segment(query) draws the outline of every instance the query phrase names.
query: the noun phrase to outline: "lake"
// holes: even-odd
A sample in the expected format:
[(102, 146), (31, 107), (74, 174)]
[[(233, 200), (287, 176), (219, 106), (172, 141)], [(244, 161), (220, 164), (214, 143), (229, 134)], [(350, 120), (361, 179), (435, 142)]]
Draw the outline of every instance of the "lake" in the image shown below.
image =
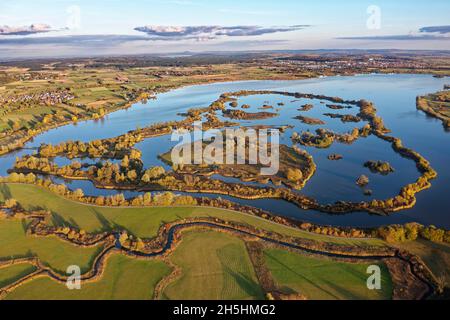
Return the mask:
[[(291, 81), (253, 81), (220, 83), (187, 87), (158, 95), (157, 99), (135, 104), (128, 109), (115, 112), (98, 121), (85, 121), (51, 130), (40, 135), (26, 145), (25, 149), (0, 157), (0, 174), (5, 175), (7, 169), (11, 168), (16, 157), (29, 153), (43, 142), (55, 144), (68, 140), (80, 140), (85, 141), (113, 137), (137, 128), (164, 121), (182, 119), (178, 114), (191, 108), (207, 106), (223, 93), (244, 90), (268, 90), (320, 94), (351, 100), (366, 99), (374, 103), (387, 128), (391, 129), (391, 135), (402, 139), (404, 145), (421, 153), (438, 173), (438, 178), (432, 181), (432, 188), (417, 194), (417, 203), (414, 208), (383, 217), (360, 212), (343, 215), (330, 215), (301, 209), (285, 201), (267, 199), (255, 200), (242, 200), (224, 196), (220, 197), (268, 210), (278, 214), (316, 223), (340, 226), (373, 226), (414, 221), (428, 225), (432, 224), (450, 229), (450, 193), (447, 185), (450, 180), (450, 133), (444, 131), (440, 121), (431, 118), (416, 110), (415, 103), (416, 96), (441, 90), (448, 80), (425, 75), (359, 75), (350, 77), (333, 77)], [(338, 200), (359, 201), (371, 199), (383, 199), (396, 195), (401, 187), (416, 180), (419, 174), (413, 161), (403, 158), (392, 150), (390, 144), (373, 136), (359, 139), (351, 145), (335, 143), (328, 149), (304, 148), (313, 156), (317, 166), (317, 172), (300, 192), (316, 199), (321, 203), (332, 203)], [(324, 127), (343, 134), (355, 127), (362, 127), (364, 123), (343, 123), (339, 120), (324, 116), (323, 113), (356, 114), (359, 108), (331, 110), (318, 100), (298, 99), (277, 95), (257, 95), (238, 98), (239, 105), (250, 104), (248, 112), (265, 111), (272, 112), (276, 111), (257, 109), (266, 103), (279, 110), (280, 116), (269, 119), (246, 121), (240, 121), (240, 125), (251, 126), (260, 124), (279, 125), (294, 125), (293, 129), (288, 130), (281, 136), (280, 143), (291, 145), (290, 137), (293, 131), (299, 132)], [(170, 135), (145, 140), (135, 146), (142, 151), (142, 159), (146, 167), (164, 164), (156, 156), (167, 151), (176, 143), (170, 141)], [(387, 176), (372, 173), (362, 165), (369, 160), (386, 160), (394, 167), (395, 172)], [(66, 183), (72, 188), (83, 188), (86, 195), (113, 194), (118, 191), (96, 189), (90, 181), (74, 181)], [(355, 183), (356, 178), (363, 173), (370, 178), (369, 187), (374, 194), (368, 198)], [(299, 115), (322, 119), (327, 125), (308, 125), (292, 118)], [(344, 160), (331, 161), (326, 158), (331, 153), (343, 154)], [(306, 103), (312, 103), (315, 107), (306, 113), (296, 110)], [(57, 164), (68, 164), (65, 158), (57, 158)], [(125, 196), (134, 196), (138, 192), (127, 192)], [(219, 179), (231, 179), (220, 177), (214, 176)], [(281, 101), (284, 105), (278, 106)]]

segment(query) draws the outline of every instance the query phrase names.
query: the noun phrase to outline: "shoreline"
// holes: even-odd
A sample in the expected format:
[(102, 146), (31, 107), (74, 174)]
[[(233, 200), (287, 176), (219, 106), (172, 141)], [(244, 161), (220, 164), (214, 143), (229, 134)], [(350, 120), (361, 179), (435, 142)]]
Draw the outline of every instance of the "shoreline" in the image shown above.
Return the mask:
[[(296, 79), (276, 80), (268, 79), (270, 80), (249, 80), (227, 81), (211, 81), (206, 83), (192, 84), (187, 84), (179, 86), (175, 88), (170, 89), (160, 93), (167, 93), (184, 87), (201, 86), (206, 86), (211, 84), (222, 83), (250, 82), (255, 81), (275, 81), (273, 82), (282, 81), (302, 81), (310, 79), (317, 79), (315, 78), (304, 78), (300, 79)], [(100, 187), (105, 189), (124, 190), (133, 190), (133, 188), (128, 187), (106, 186), (100, 186)], [(216, 190), (209, 191), (195, 190), (193, 189), (188, 191), (205, 193), (224, 194), (226, 193), (219, 192)], [(393, 210), (394, 212), (408, 208), (410, 208), (415, 205), (415, 201), (413, 201), (406, 206), (399, 207)], [(374, 73), (363, 74), (347, 75), (344, 77), (348, 77), (363, 76), (372, 74)], [(89, 180), (89, 179), (81, 177), (66, 177), (75, 180)], [(249, 199), (267, 199), (262, 197), (242, 197), (240, 198)], [(432, 76), (429, 74), (418, 74), (425, 76)], [(337, 77), (335, 76), (331, 76), (327, 78)], [(88, 119), (83, 121), (92, 121)], [(380, 73), (381, 76), (386, 74)], [(427, 185), (424, 189), (429, 188)], [(175, 191), (183, 191), (181, 190), (172, 190)], [(99, 185), (96, 185), (94, 186), (99, 187)], [(353, 213), (356, 210), (352, 210)], [(119, 109), (115, 111), (120, 111)], [(230, 195), (229, 193), (225, 195)]]
[[(277, 75), (280, 78), (254, 78), (233, 80), (215, 79), (209, 79), (206, 81), (200, 81), (197, 83), (193, 83), (183, 84), (168, 88), (165, 88), (158, 92), (154, 92), (154, 98), (158, 100), (158, 95), (171, 92), (175, 90), (198, 86), (205, 86), (214, 84), (243, 83), (257, 81), (271, 81), (275, 82), (280, 81), (304, 81), (316, 79), (329, 79), (335, 77), (353, 77), (373, 75), (378, 75), (382, 76), (391, 75), (412, 75), (429, 76), (433, 77), (436, 75), (432, 73), (420, 73), (398, 72), (368, 72), (365, 73), (325, 75), (316, 75), (311, 77), (295, 78)], [(76, 123), (80, 123), (104, 119), (104, 117), (119, 111), (128, 109), (145, 98), (139, 97), (131, 101), (126, 102), (124, 106), (118, 106), (111, 109), (110, 111), (106, 110), (104, 116), (97, 118), (92, 117), (84, 119), (78, 119), (78, 121), (67, 121), (51, 125), (47, 128), (39, 132), (23, 138), (18, 142), (19, 146), (9, 150), (5, 151), (2, 150), (3, 145), (0, 145), (0, 157), (1, 157), (10, 153), (24, 149), (24, 145), (40, 135), (55, 129)], [(450, 77), (449, 74), (443, 77)], [(15, 135), (16, 132), (10, 133)]]
[[(391, 131), (385, 127), (382, 118), (377, 115), (377, 110), (372, 102), (365, 100), (346, 100), (339, 97), (304, 93), (270, 90), (243, 90), (235, 92), (226, 92), (221, 94), (220, 98), (212, 102), (208, 108), (192, 109), (199, 112), (198, 116), (212, 110), (226, 110), (225, 103), (234, 97), (248, 96), (260, 94), (274, 94), (298, 98), (321, 99), (336, 103), (343, 103), (357, 106), (361, 112), (357, 114), (369, 124), (357, 130), (357, 138), (366, 132), (390, 143), (395, 152), (415, 162), (418, 170), (422, 175), (414, 182), (402, 187), (397, 195), (387, 199), (374, 200), (358, 203), (354, 202), (338, 201), (333, 204), (320, 204), (313, 198), (294, 193), (290, 188), (272, 188), (268, 187), (258, 188), (245, 185), (228, 183), (218, 180), (203, 179), (198, 187), (193, 187), (179, 179), (183, 172), (176, 170), (172, 172), (165, 173), (164, 177), (174, 177), (174, 182), (170, 184), (160, 180), (144, 185), (134, 180), (129, 183), (108, 181), (101, 183), (95, 179), (95, 175), (89, 174), (79, 170), (71, 175), (64, 175), (58, 172), (58, 167), (48, 162), (49, 168), (45, 170), (38, 168), (28, 168), (26, 164), (17, 165), (11, 172), (26, 174), (30, 173), (48, 175), (52, 175), (63, 178), (78, 180), (90, 180), (96, 188), (123, 190), (150, 191), (174, 191), (192, 193), (204, 193), (221, 194), (249, 200), (272, 198), (285, 200), (294, 204), (303, 209), (310, 209), (332, 214), (342, 214), (359, 211), (384, 215), (413, 207), (416, 202), (416, 194), (431, 187), (430, 180), (436, 179), (437, 173), (425, 158), (417, 152), (403, 146), (401, 139), (386, 134)], [(155, 125), (128, 132), (131, 136), (142, 133), (139, 139), (131, 141), (127, 147), (132, 148), (140, 140), (154, 137)], [(54, 152), (49, 151), (51, 156), (59, 156), (64, 155), (68, 147), (67, 143), (62, 143), (62, 149)], [(161, 130), (169, 132), (173, 130), (170, 122), (164, 122), (156, 126)], [(195, 120), (189, 115), (185, 119), (175, 123), (182, 126)], [(124, 135), (104, 140), (102, 144), (110, 147), (108, 142), (120, 140)], [(314, 171), (308, 173), (307, 181), (316, 170), (313, 164)], [(103, 155), (108, 155), (112, 150), (105, 150)], [(218, 123), (219, 127), (226, 125), (225, 123)], [(73, 157), (80, 157), (78, 153)], [(152, 132), (146, 134), (147, 130)], [(48, 160), (44, 154), (44, 159)], [(312, 163), (312, 158), (308, 156)], [(307, 183), (303, 181), (303, 186)]]

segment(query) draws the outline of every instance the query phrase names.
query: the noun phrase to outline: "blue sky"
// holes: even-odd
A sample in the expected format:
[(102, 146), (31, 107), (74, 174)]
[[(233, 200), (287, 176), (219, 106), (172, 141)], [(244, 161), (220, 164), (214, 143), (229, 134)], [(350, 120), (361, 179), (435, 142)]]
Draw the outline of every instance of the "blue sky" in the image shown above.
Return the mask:
[[(449, 32), (431, 33), (418, 32), (421, 27), (450, 25), (450, 0), (421, 1), (391, 0), (370, 1), (358, 0), (342, 1), (320, 0), (239, 0), (120, 0), (0, 0), (0, 26), (6, 26), (0, 34), (0, 57), (10, 54), (15, 50), (18, 55), (39, 54), (57, 50), (62, 54), (80, 52), (84, 35), (129, 35), (137, 38), (99, 38), (96, 45), (88, 45), (83, 49), (116, 53), (132, 48), (136, 53), (151, 52), (163, 52), (217, 50), (243, 50), (344, 48), (450, 49)], [(248, 36), (241, 31), (233, 33), (220, 29), (211, 34), (198, 31), (190, 37), (185, 36), (187, 31), (183, 29), (183, 36), (161, 36), (160, 28), (137, 32), (135, 28), (149, 25), (166, 27), (201, 26), (254, 26), (264, 31), (257, 31)], [(366, 10), (372, 5), (378, 6), (380, 15), (375, 16), (378, 28), (367, 28), (367, 20), (375, 17)], [(41, 32), (41, 27), (26, 30), (26, 35), (15, 32), (33, 24), (46, 24), (49, 32)], [(73, 40), (67, 41), (61, 38), (79, 36), (76, 44)], [(301, 28), (283, 29), (295, 25), (309, 25)], [(44, 39), (41, 44), (32, 38)], [(54, 37), (53, 47), (49, 37)]]

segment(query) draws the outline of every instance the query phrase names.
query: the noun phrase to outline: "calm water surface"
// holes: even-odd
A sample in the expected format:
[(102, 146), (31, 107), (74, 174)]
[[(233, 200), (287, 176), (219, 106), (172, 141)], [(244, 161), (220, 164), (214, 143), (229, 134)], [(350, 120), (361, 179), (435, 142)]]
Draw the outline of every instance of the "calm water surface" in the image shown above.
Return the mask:
[[(68, 140), (80, 140), (85, 141), (113, 137), (134, 129), (159, 122), (181, 119), (177, 114), (191, 108), (207, 106), (224, 92), (244, 90), (273, 90), (320, 94), (348, 99), (366, 99), (374, 102), (380, 115), (394, 136), (401, 138), (404, 145), (417, 151), (429, 160), (440, 176), (432, 182), (432, 188), (418, 194), (415, 208), (383, 217), (360, 212), (335, 216), (301, 209), (284, 201), (266, 199), (256, 200), (243, 200), (220, 196), (234, 201), (258, 207), (283, 215), (324, 224), (356, 226), (372, 226), (413, 221), (450, 228), (450, 192), (447, 185), (450, 180), (450, 133), (444, 131), (440, 121), (428, 117), (414, 107), (416, 96), (441, 90), (448, 80), (425, 75), (362, 75), (351, 77), (332, 77), (319, 79), (292, 81), (254, 81), (223, 83), (187, 87), (162, 94), (146, 104), (136, 103), (131, 108), (112, 113), (100, 121), (87, 121), (54, 129), (39, 136), (27, 144), (27, 148), (0, 158), (0, 174), (5, 175), (7, 169), (12, 167), (15, 158), (31, 152), (42, 143), (54, 144)], [(401, 186), (415, 181), (419, 175), (415, 163), (396, 154), (388, 143), (373, 136), (361, 138), (351, 145), (335, 143), (328, 149), (306, 148), (313, 156), (318, 168), (317, 172), (301, 192), (315, 198), (322, 203), (331, 203), (339, 200), (360, 201), (372, 198), (383, 199), (397, 194)], [(290, 145), (290, 137), (293, 131), (313, 130), (323, 127), (342, 133), (361, 126), (365, 123), (343, 123), (338, 119), (332, 119), (322, 114), (326, 113), (357, 114), (358, 108), (331, 110), (317, 100), (298, 99), (276, 95), (239, 97), (239, 105), (246, 103), (252, 106), (247, 112), (264, 111), (257, 109), (266, 103), (281, 111), (278, 117), (264, 120), (242, 121), (242, 125), (270, 124), (275, 125), (294, 125), (295, 129), (287, 131), (281, 138), (281, 143)], [(157, 155), (168, 151), (175, 142), (171, 142), (169, 135), (145, 140), (135, 146), (142, 151), (145, 166), (163, 165)], [(396, 169), (393, 174), (386, 176), (373, 174), (362, 165), (369, 160), (386, 160)], [(111, 195), (119, 191), (97, 189), (88, 181), (65, 182), (72, 188), (82, 188), (87, 195)], [(370, 179), (369, 188), (373, 190), (372, 197), (364, 196), (361, 189), (355, 184), (356, 177), (365, 173)], [(311, 126), (291, 118), (298, 115), (319, 118), (326, 122), (325, 126)], [(326, 157), (331, 153), (341, 153), (345, 158), (340, 161), (329, 161)], [(301, 112), (296, 109), (306, 103), (314, 104), (314, 108), (308, 112)], [(57, 157), (56, 162), (61, 165), (67, 164), (69, 160)], [(138, 192), (124, 192), (127, 197), (136, 196)], [(276, 106), (281, 101), (286, 106)], [(230, 181), (234, 179), (213, 177)]]

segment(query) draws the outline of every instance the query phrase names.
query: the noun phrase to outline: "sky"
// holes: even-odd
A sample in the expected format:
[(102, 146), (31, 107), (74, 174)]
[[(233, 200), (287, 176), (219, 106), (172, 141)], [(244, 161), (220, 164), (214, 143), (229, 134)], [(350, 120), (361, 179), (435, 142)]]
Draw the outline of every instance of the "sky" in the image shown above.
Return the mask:
[(450, 50), (450, 0), (421, 1), (391, 0), (351, 0), (347, 1), (315, 0), (130, 0), (0, 0), (0, 59), (10, 59), (28, 57), (109, 55), (122, 54), (168, 53), (214, 51), (332, 49), (407, 49), (418, 50), (431, 49)]

